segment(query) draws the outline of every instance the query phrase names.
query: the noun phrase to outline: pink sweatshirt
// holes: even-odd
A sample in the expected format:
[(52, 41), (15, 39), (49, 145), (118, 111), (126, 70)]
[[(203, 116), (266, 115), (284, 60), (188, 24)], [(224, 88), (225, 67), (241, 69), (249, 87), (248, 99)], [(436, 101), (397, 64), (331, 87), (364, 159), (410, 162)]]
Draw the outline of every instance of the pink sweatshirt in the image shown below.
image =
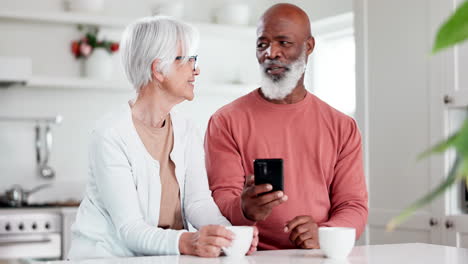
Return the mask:
[[(296, 216), (305, 215), (311, 216), (319, 226), (332, 226), (355, 227), (358, 239), (364, 228), (368, 214), (367, 203), (368, 199), (363, 168), (361, 138), (357, 125), (353, 119), (331, 107), (310, 93), (299, 103), (282, 105), (270, 103), (261, 97), (258, 89), (219, 109), (210, 119), (205, 138), (206, 164), (210, 187), (214, 198), (222, 213), (235, 225), (256, 225), (260, 232), (259, 249), (280, 249), (295, 248), (289, 238), (289, 234), (283, 231), (285, 224)], [(266, 220), (255, 223), (245, 218), (241, 209), (240, 198), (246, 175), (253, 175), (253, 160), (260, 158), (282, 158), (284, 162), (284, 190), (288, 197), (286, 202), (274, 208), (272, 212)]]

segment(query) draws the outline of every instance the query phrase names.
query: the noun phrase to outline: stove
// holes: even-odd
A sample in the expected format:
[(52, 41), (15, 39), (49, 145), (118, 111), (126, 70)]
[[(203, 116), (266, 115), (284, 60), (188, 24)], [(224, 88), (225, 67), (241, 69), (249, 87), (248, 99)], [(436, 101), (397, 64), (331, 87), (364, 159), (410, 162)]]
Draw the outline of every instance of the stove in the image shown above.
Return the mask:
[(24, 203), (20, 206), (12, 206), (11, 204), (4, 201), (0, 199), (0, 209), (5, 208), (15, 208), (19, 209), (34, 208), (53, 208), (72, 207), (76, 207), (80, 205), (80, 201), (74, 200), (70, 200), (59, 202), (52, 202), (32, 203)]
[(7, 259), (46, 259), (51, 260), (60, 259), (62, 246), (62, 217), (59, 210), (25, 209), (12, 208), (10, 209), (0, 209), (0, 258)]

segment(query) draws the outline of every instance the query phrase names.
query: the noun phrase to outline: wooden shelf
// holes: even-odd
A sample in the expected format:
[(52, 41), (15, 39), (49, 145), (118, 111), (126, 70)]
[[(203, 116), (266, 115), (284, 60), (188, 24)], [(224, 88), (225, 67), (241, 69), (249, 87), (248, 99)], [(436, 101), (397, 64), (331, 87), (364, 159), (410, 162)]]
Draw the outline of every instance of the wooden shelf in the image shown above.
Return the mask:
[(88, 89), (105, 90), (109, 90), (127, 92), (131, 91), (131, 86), (125, 81), (108, 81), (96, 80), (84, 78), (70, 77), (71, 78), (61, 77), (34, 76), (27, 82), (26, 87), (49, 88), (74, 89)]
[(2, 10), (0, 13), (0, 18), (5, 19), (15, 20), (22, 21), (36, 21), (46, 23), (73, 24), (97, 25), (101, 26), (116, 27), (123, 27), (132, 21), (132, 18), (118, 18), (101, 15), (96, 15), (84, 14), (68, 12), (56, 12), (54, 13), (18, 11), (12, 11)]
[[(44, 23), (63, 24), (68, 24), (75, 25), (79, 24), (88, 25), (93, 25), (105, 27), (123, 28), (137, 18), (132, 18), (130, 17), (126, 18), (114, 17), (107, 15), (97, 15), (81, 13), (67, 12), (47, 12), (49, 13), (41, 12), (19, 11), (0, 10), (0, 19), (4, 19), (20, 21), (35, 21)], [(234, 35), (245, 34), (253, 36), (255, 35), (255, 28), (251, 26), (242, 26), (218, 24), (205, 23), (189, 22), (204, 32), (218, 35), (226, 31)]]
[[(109, 81), (97, 80), (75, 77), (62, 77), (40, 76), (34, 76), (24, 85), (17, 85), (14, 87), (19, 88), (23, 87), (26, 88), (53, 89), (76, 89), (95, 90), (124, 93), (132, 93), (132, 87), (126, 80), (120, 81), (113, 80)], [(216, 82), (200, 81), (195, 84), (195, 92), (201, 95), (210, 96), (221, 96), (225, 95), (232, 96), (237, 96), (244, 95), (259, 86), (255, 84), (244, 84)]]

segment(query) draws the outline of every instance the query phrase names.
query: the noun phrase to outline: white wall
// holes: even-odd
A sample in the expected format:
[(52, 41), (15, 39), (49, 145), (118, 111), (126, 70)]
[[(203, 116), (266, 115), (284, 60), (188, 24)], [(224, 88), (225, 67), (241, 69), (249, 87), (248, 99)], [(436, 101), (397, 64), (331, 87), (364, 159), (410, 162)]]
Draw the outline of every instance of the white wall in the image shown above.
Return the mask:
[[(79, 199), (85, 186), (87, 175), (87, 147), (90, 130), (95, 120), (117, 105), (124, 103), (133, 96), (132, 92), (114, 92), (98, 90), (27, 88), (15, 87), (0, 90), (0, 116), (53, 116), (60, 113), (64, 117), (63, 124), (53, 128), (54, 140), (51, 162), (57, 173), (56, 179), (52, 180), (54, 187), (33, 197), (36, 201), (72, 198)], [(33, 60), (33, 74), (61, 76), (79, 76), (80, 66), (70, 54), (69, 47), (70, 41), (79, 37), (80, 33), (73, 26), (57, 24), (36, 24), (0, 19), (0, 34), (3, 38), (0, 42), (0, 56), (30, 56)], [(34, 148), (34, 124), (25, 124), (6, 122), (0, 122), (0, 193), (15, 183), (28, 188), (48, 181), (38, 177), (36, 171)], [(287, 1), (299, 4), (308, 12), (312, 20), (348, 12), (352, 9), (351, 0), (320, 0), (315, 1)], [(189, 114), (201, 123), (205, 122), (214, 110), (230, 101), (233, 96), (199, 96), (196, 102), (181, 105), (182, 109), (190, 110)], [(105, 14), (126, 17), (135, 17), (148, 15), (147, 0), (137, 0), (131, 1), (115, 0), (106, 2)], [(39, 12), (47, 12), (60, 11), (64, 2), (60, 0), (2, 0), (0, 10), (18, 9)], [(186, 6), (185, 13), (188, 20), (209, 21), (214, 9), (219, 6), (219, 1), (206, 0), (202, 1), (185, 1)], [(263, 1), (249, 1), (252, 8), (252, 21), (253, 25), (260, 14), (268, 6), (278, 1)], [(248, 54), (244, 48), (226, 48), (225, 52), (235, 56), (239, 53)], [(254, 51), (255, 43), (246, 43), (252, 50), (252, 56), (247, 65), (255, 65)], [(218, 62), (205, 62), (208, 68), (212, 65), (222, 65), (229, 62), (220, 57)], [(116, 79), (123, 79), (120, 70), (115, 70), (114, 75)], [(202, 69), (202, 75), (210, 75), (210, 70)], [(213, 43), (203, 43), (205, 50)], [(109, 33), (118, 34), (119, 30)], [(115, 58), (117, 64), (119, 59)]]

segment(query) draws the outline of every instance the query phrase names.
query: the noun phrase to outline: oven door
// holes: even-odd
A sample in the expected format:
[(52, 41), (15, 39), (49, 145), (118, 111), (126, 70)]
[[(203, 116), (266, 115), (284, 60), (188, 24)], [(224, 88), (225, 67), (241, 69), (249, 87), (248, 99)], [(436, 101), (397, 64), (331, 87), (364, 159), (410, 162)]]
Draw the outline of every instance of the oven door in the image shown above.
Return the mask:
[(22, 234), (0, 235), (0, 256), (4, 259), (45, 259), (58, 260), (61, 256), (61, 237), (60, 233), (42, 233), (37, 234)]

